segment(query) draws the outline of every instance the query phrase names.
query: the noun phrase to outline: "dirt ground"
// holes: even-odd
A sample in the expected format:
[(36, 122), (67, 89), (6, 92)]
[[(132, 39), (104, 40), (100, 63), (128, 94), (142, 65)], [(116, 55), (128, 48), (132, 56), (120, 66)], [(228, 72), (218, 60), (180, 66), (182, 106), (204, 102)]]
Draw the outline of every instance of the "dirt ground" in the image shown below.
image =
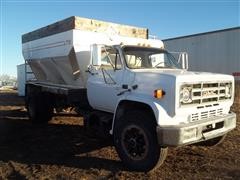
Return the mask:
[(82, 118), (73, 113), (71, 114), (59, 114), (53, 118), (48, 125), (34, 125), (29, 122), (24, 104), (23, 98), (18, 97), (15, 91), (10, 92), (0, 92), (0, 179), (240, 179), (240, 98), (236, 100), (233, 109), (238, 115), (237, 127), (234, 131), (230, 132), (224, 142), (216, 147), (210, 147), (189, 146), (177, 148), (169, 148), (169, 152), (166, 161), (160, 168), (153, 172), (149, 173), (130, 172), (124, 167), (119, 159), (111, 141), (96, 139), (88, 137), (83, 129), (82, 122)]

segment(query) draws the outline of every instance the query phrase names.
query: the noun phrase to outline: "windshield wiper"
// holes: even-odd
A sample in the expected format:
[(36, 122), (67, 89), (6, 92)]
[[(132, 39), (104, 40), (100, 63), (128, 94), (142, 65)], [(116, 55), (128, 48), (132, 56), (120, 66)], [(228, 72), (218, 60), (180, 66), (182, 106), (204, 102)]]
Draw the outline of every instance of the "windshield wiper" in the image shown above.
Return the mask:
[(154, 66), (154, 68), (163, 68), (161, 69), (166, 68), (177, 69), (177, 68), (171, 65), (166, 65), (164, 66)]

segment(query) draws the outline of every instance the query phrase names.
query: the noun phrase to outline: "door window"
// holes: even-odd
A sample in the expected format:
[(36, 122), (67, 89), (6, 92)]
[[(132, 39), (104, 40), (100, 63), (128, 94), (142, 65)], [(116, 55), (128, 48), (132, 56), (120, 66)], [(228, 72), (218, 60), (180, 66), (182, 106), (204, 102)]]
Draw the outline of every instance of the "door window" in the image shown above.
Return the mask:
[(122, 66), (119, 53), (118, 52), (115, 48), (111, 47), (102, 47), (101, 54), (101, 66), (105, 69), (109, 69), (118, 70), (122, 69)]

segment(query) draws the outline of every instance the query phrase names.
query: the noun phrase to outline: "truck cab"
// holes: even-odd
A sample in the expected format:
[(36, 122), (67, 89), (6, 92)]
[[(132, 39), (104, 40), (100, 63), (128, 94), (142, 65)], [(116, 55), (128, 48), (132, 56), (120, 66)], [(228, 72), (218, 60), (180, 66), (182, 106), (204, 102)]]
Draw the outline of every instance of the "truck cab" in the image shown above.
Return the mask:
[[(143, 154), (147, 152), (147, 147), (143, 148), (143, 144), (149, 144), (148, 136), (146, 131), (156, 131), (155, 136), (150, 138), (157, 138), (158, 145), (161, 147), (162, 154), (166, 152), (166, 147), (173, 146), (179, 146), (203, 142), (214, 145), (220, 142), (225, 136), (225, 134), (235, 128), (236, 124), (236, 115), (230, 111), (234, 96), (234, 80), (232, 76), (219, 74), (186, 71), (188, 62), (186, 53), (180, 53), (180, 59), (177, 60), (172, 54), (163, 48), (158, 48), (149, 46), (117, 45), (113, 46), (95, 45), (93, 49), (92, 63), (88, 68), (89, 76), (87, 83), (87, 92), (89, 103), (95, 109), (115, 114), (114, 115), (112, 126), (110, 133), (114, 135), (114, 139), (116, 146), (123, 150), (118, 150), (119, 156), (123, 159), (127, 156), (130, 160), (143, 159)], [(139, 126), (139, 121), (143, 122), (143, 127)], [(136, 168), (136, 162), (131, 167)], [(143, 129), (148, 126), (148, 130)], [(140, 150), (136, 148), (141, 146)]]

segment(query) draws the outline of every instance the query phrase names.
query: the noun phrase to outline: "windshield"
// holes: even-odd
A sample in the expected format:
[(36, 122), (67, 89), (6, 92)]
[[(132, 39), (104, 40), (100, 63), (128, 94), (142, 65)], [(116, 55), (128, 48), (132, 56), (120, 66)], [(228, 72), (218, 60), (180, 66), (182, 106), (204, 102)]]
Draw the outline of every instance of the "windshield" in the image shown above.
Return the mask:
[(180, 68), (180, 66), (177, 62), (173, 55), (166, 51), (166, 50), (155, 48), (141, 47), (127, 46), (123, 48), (123, 51), (125, 58), (127, 66), (132, 69), (140, 69), (159, 68), (172, 68), (177, 69), (175, 68)]

